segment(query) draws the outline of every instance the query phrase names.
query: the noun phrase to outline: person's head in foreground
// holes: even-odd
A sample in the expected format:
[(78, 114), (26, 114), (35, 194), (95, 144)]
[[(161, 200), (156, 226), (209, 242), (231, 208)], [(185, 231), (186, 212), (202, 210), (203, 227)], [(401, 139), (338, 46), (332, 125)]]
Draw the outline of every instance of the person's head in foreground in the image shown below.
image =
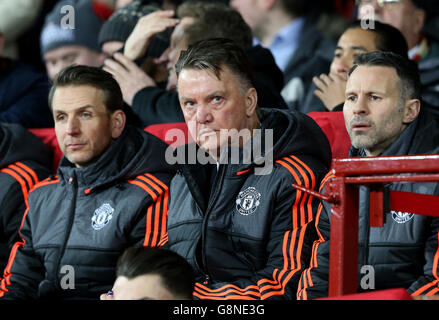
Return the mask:
[(146, 247), (140, 247), (136, 248), (132, 247), (127, 249), (118, 260), (116, 273), (117, 277), (111, 293), (103, 294), (100, 299), (105, 300), (191, 300), (194, 286), (194, 272), (192, 268), (186, 260), (175, 252), (165, 249)]
[(417, 118), (420, 110), (420, 82), (418, 70), (416, 63), (393, 53), (379, 51), (359, 55), (356, 59), (353, 67), (349, 73), (346, 89), (346, 98), (343, 110), (346, 127), (349, 134), (352, 146), (358, 149), (364, 149), (367, 156), (378, 156), (384, 151), (398, 138), (411, 122)]

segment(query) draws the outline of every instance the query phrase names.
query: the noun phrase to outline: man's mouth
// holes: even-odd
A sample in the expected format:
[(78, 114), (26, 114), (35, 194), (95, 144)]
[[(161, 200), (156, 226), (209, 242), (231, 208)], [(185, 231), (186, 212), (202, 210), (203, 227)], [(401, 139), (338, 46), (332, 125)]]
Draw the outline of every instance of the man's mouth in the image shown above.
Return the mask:
[(73, 150), (78, 150), (85, 146), (87, 144), (83, 143), (69, 143), (68, 145), (67, 143), (67, 148)]
[(365, 122), (356, 122), (351, 126), (352, 130), (357, 131), (361, 131), (366, 130), (372, 127), (371, 126), (371, 125)]

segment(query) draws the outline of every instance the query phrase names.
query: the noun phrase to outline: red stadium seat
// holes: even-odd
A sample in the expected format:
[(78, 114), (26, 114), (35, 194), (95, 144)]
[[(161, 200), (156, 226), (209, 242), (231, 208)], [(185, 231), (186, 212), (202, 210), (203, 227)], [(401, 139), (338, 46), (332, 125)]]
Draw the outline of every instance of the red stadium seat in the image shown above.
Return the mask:
[[(193, 141), (192, 137), (188, 133), (186, 123), (183, 122), (179, 123), (171, 123), (151, 125), (145, 128), (144, 130), (154, 135), (170, 145), (174, 147)], [(55, 132), (53, 128), (39, 128), (37, 129), (29, 129), (29, 131), (35, 135), (43, 141), (49, 148), (53, 154), (53, 172), (55, 172), (63, 155), (59, 147)]]
[(311, 112), (306, 114), (315, 120), (327, 137), (331, 146), (332, 158), (347, 158), (350, 146), (350, 141), (349, 136), (346, 129), (343, 114), (340, 110), (339, 112)]

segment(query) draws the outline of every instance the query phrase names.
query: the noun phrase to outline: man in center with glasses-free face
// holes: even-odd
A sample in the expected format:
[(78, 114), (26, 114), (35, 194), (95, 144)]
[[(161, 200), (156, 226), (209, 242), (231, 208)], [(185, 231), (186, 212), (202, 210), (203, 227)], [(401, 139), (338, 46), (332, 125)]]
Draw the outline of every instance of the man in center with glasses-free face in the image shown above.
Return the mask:
[(398, 29), (405, 37), (408, 45), (409, 50), (408, 54), (411, 59), (418, 63), (421, 78), (422, 90), (422, 101), (438, 108), (439, 104), (439, 41), (438, 30), (432, 30), (428, 23), (433, 18), (438, 16), (439, 12), (439, 7), (437, 1), (431, 0), (355, 0), (358, 6), (358, 18), (363, 20), (369, 18), (377, 20), (391, 25)]

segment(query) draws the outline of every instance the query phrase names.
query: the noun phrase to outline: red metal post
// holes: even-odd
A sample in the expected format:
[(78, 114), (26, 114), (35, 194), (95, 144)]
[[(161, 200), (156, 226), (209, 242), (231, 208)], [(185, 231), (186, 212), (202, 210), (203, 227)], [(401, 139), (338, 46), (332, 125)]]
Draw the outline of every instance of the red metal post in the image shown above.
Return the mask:
[(385, 212), (385, 207), (384, 186), (379, 184), (369, 185), (369, 219), (371, 227), (384, 227), (384, 217), (383, 212)]
[(356, 292), (357, 288), (357, 270), (358, 260), (357, 256), (358, 236), (358, 188), (354, 185), (346, 185), (343, 178), (334, 178), (329, 184), (329, 191), (339, 199), (339, 202), (331, 206), (330, 254), (329, 296), (337, 296)]
[[(351, 294), (357, 292), (358, 270), (358, 212), (359, 194), (357, 185), (370, 185), (370, 216), (371, 226), (383, 226), (383, 213), (387, 210), (405, 211), (418, 214), (433, 216), (439, 216), (439, 210), (435, 209), (439, 203), (439, 197), (394, 191), (390, 191), (388, 196), (383, 186), (383, 182), (428, 182), (439, 181), (439, 154), (434, 155), (393, 156), (383, 157), (370, 157), (333, 160), (332, 167), (335, 173), (335, 177), (327, 183), (326, 199), (337, 199), (337, 203), (332, 203), (330, 217), (331, 221), (330, 240), (329, 297)], [(389, 200), (389, 204), (385, 201)]]

